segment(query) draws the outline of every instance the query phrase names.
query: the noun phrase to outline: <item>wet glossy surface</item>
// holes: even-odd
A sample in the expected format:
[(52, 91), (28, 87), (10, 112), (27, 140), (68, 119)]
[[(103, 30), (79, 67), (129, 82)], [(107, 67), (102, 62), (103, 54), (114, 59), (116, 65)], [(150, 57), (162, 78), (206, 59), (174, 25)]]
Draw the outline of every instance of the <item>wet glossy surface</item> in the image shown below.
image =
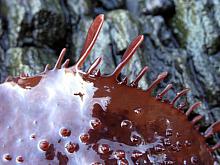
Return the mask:
[[(148, 93), (144, 91), (124, 85), (118, 83), (110, 77), (108, 78), (101, 78), (99, 77), (94, 79), (90, 79), (98, 89), (95, 93), (95, 97), (109, 96), (112, 99), (104, 112), (100, 106), (96, 105), (93, 110), (93, 117), (97, 118), (100, 121), (101, 125), (98, 129), (91, 129), (89, 132), (91, 139), (89, 143), (91, 144), (104, 145), (108, 145), (108, 152), (104, 153), (99, 151), (98, 147), (94, 147), (98, 155), (100, 155), (100, 160), (104, 160), (105, 164), (113, 164), (121, 160), (125, 160), (130, 164), (180, 164), (213, 164), (213, 160), (211, 154), (207, 151), (207, 147), (205, 143), (205, 139), (194, 129), (192, 124), (188, 120), (185, 114), (174, 108), (168, 103), (163, 103), (157, 100)], [(115, 156), (117, 151), (122, 152), (124, 156), (120, 157)]]

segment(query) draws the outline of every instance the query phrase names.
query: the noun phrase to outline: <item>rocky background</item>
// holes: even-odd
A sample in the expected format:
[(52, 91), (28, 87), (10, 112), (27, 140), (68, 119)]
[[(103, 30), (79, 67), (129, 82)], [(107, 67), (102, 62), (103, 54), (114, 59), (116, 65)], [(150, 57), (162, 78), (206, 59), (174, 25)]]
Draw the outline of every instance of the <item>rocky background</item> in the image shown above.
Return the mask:
[[(53, 65), (62, 48), (66, 47), (68, 51), (66, 57), (71, 59), (72, 64), (78, 59), (88, 28), (95, 16), (101, 13), (105, 13), (105, 22), (95, 46), (84, 67), (85, 70), (100, 54), (104, 59), (101, 69), (101, 73), (110, 73), (120, 61), (123, 53), (131, 40), (139, 34), (143, 34), (145, 38), (144, 42), (130, 63), (123, 71), (122, 75), (128, 75), (131, 81), (135, 76), (146, 64), (150, 69), (140, 85), (145, 88), (156, 78), (158, 74), (164, 71), (169, 71), (169, 76), (165, 82), (159, 86), (159, 91), (168, 83), (173, 83), (175, 91), (169, 92), (169, 97), (173, 98), (177, 92), (186, 87), (191, 89), (187, 98), (188, 103), (191, 104), (200, 99), (203, 103), (202, 107), (196, 111), (205, 116), (201, 129), (205, 130), (213, 122), (220, 119), (220, 0), (201, 0), (197, 1), (191, 0), (0, 0), (0, 81), (3, 82), (8, 75), (18, 75), (23, 72), (28, 73), (31, 75), (42, 71), (47, 63)], [(213, 140), (209, 142), (214, 144)], [(214, 140), (218, 139), (217, 135)]]

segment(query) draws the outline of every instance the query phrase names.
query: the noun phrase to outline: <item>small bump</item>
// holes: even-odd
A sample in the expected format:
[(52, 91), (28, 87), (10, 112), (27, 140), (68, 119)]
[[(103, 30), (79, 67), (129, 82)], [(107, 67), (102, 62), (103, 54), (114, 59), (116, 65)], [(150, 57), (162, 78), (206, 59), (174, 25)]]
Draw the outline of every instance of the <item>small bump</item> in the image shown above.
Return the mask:
[(90, 123), (92, 128), (95, 129), (99, 129), (101, 126), (101, 121), (98, 119), (94, 119), (93, 121), (92, 119)]
[(172, 136), (173, 132), (173, 130), (169, 128), (167, 129), (166, 130), (166, 136)]
[(71, 130), (70, 130), (66, 128), (61, 128), (59, 132), (61, 137), (69, 137), (71, 134)]
[(132, 122), (129, 120), (123, 120), (121, 123), (121, 128), (126, 128), (131, 129), (132, 127)]
[(3, 160), (6, 161), (11, 161), (12, 160), (12, 156), (9, 154), (4, 154), (3, 156)]
[(182, 147), (182, 143), (179, 141), (177, 141), (176, 144), (177, 147), (181, 148)]
[(43, 140), (39, 142), (39, 148), (43, 151), (47, 151), (49, 148), (50, 144), (47, 140)]
[(68, 153), (73, 153), (78, 151), (79, 149), (79, 145), (75, 143), (70, 142), (66, 144), (65, 147)]
[(140, 115), (142, 111), (142, 108), (136, 108), (138, 109), (134, 109), (135, 114)]
[(30, 137), (31, 140), (36, 139), (36, 135), (35, 134), (31, 134)]
[(81, 136), (80, 134), (80, 139), (82, 143), (88, 143), (90, 138), (89, 134), (82, 134)]
[(167, 165), (174, 165), (174, 161), (168, 160), (169, 161), (165, 161), (164, 164)]
[(198, 164), (198, 157), (196, 156), (192, 156), (191, 159), (191, 163), (194, 164)]
[(34, 125), (37, 125), (38, 122), (35, 120), (33, 122)]
[(192, 145), (191, 142), (192, 141), (185, 140), (185, 141), (184, 145), (188, 147), (190, 147)]
[(160, 152), (165, 151), (165, 149), (163, 145), (158, 145), (154, 147), (154, 149), (156, 152)]
[(110, 152), (110, 146), (107, 144), (101, 144), (100, 146), (99, 144), (98, 151), (98, 152), (102, 154), (106, 154)]
[(136, 160), (142, 156), (143, 156), (143, 153), (139, 151), (135, 151), (133, 152), (131, 157), (135, 160)]
[(12, 129), (12, 127), (11, 126), (7, 126), (7, 129)]
[(132, 142), (136, 144), (137, 145), (141, 144), (141, 140), (142, 141), (140, 136), (133, 134), (133, 136), (132, 134), (130, 138), (131, 142)]
[(122, 150), (118, 150), (114, 152), (114, 154), (115, 158), (121, 160), (119, 159), (124, 159), (125, 157), (125, 152)]
[(181, 137), (181, 133), (177, 132), (176, 133), (176, 137)]
[(21, 143), (24, 142), (24, 139), (20, 138), (17, 140), (17, 141)]
[(171, 145), (171, 142), (169, 138), (165, 138), (164, 141), (164, 145), (169, 146)]
[(16, 158), (16, 162), (19, 163), (23, 163), (24, 161), (23, 157), (21, 156), (17, 156)]
[(182, 149), (176, 145), (172, 144), (171, 147), (172, 150), (178, 152)]

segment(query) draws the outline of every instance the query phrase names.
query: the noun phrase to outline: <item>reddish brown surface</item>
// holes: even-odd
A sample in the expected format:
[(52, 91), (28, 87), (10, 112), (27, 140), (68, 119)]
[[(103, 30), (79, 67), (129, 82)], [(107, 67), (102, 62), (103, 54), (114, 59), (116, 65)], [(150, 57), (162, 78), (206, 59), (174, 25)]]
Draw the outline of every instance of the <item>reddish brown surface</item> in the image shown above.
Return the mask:
[[(146, 159), (146, 155), (150, 153), (159, 154), (166, 153), (169, 160), (175, 162), (174, 164), (183, 164), (184, 160), (186, 160), (187, 164), (200, 164), (213, 165), (213, 159), (211, 153), (207, 150), (207, 146), (204, 137), (200, 135), (200, 133), (194, 129), (192, 124), (188, 120), (185, 114), (174, 108), (169, 103), (161, 102), (150, 95), (150, 93), (118, 83), (112, 78), (96, 78), (94, 79), (90, 79), (99, 89), (95, 95), (98, 97), (108, 96), (111, 98), (111, 102), (106, 112), (102, 111), (101, 107), (97, 106), (94, 108), (93, 115), (99, 119), (103, 125), (103, 127), (107, 127), (109, 131), (105, 132), (93, 130), (91, 132), (93, 139), (92, 144), (101, 139), (108, 139), (113, 141), (113, 137), (117, 139), (117, 142), (129, 145), (130, 146), (136, 146), (141, 142), (132, 142), (130, 137), (132, 131), (137, 131), (143, 138), (146, 145), (155, 141), (154, 135), (156, 134), (162, 137), (163, 145), (162, 149), (156, 149), (156, 148), (148, 150), (142, 157)], [(121, 127), (121, 122), (124, 120), (129, 120), (132, 124), (132, 128)], [(170, 126), (167, 130), (167, 120), (170, 120)], [(132, 152), (127, 154), (127, 158), (132, 156)], [(106, 86), (108, 86), (111, 92), (106, 91)], [(141, 109), (141, 110), (135, 112), (135, 109)], [(165, 144), (170, 140), (170, 144)], [(109, 144), (110, 148), (114, 147)]]

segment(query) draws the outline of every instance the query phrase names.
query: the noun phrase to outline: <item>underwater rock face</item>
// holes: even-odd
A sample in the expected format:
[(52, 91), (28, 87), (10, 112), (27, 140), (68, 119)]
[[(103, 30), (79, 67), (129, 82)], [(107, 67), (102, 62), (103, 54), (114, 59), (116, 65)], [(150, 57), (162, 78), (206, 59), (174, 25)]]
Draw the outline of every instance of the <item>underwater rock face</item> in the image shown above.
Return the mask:
[[(9, 44), (10, 47), (29, 45), (34, 45), (38, 46), (38, 43), (45, 45), (52, 46), (55, 41), (62, 40), (65, 35), (65, 30), (64, 26), (65, 22), (64, 15), (63, 15), (59, 1), (49, 1), (45, 2), (39, 0), (35, 1), (1, 1), (1, 16), (7, 20), (7, 29)], [(62, 35), (59, 33), (59, 29), (63, 29)], [(47, 39), (47, 43), (46, 40), (44, 40)]]
[(3, 32), (3, 23), (1, 17), (0, 19), (0, 38), (2, 36)]
[[(53, 55), (54, 53), (55, 52), (49, 49), (37, 49), (34, 47), (22, 47), (24, 48), (18, 47), (14, 47), (16, 48), (11, 48), (7, 50), (6, 54), (6, 58), (4, 60), (5, 65), (9, 75), (18, 75), (22, 73), (28, 73), (32, 75), (41, 72), (43, 67), (44, 68), (47, 63), (47, 61), (51, 61), (51, 64), (55, 64), (55, 60)], [(13, 68), (17, 68), (16, 70)], [(29, 71), (32, 70), (34, 71)]]
[(124, 6), (125, 1), (123, 0), (108, 0), (110, 1), (102, 0), (96, 0), (101, 3), (102, 6), (108, 10), (116, 9)]
[[(209, 1), (203, 0), (194, 2), (188, 1), (182, 1), (169, 0), (174, 5), (169, 5), (164, 9), (164, 5), (155, 5), (155, 11), (166, 11), (157, 13), (146, 12), (146, 4), (152, 5), (153, 2), (146, 0), (126, 0), (122, 5), (120, 0), (114, 1), (102, 0), (98, 4), (91, 0), (86, 1), (82, 0), (54, 1), (12, 1), (0, 0), (0, 79), (2, 83), (8, 75), (16, 76), (18, 72), (16, 66), (27, 66), (20, 68), (19, 73), (26, 72), (30, 74), (38, 72), (43, 69), (44, 64), (49, 63), (52, 65), (62, 47), (67, 47), (67, 56), (65, 57), (75, 61), (79, 58), (80, 48), (83, 43), (86, 30), (92, 20), (96, 14), (101, 12), (106, 15), (106, 20), (97, 42), (91, 55), (85, 63), (83, 68), (88, 68), (94, 59), (99, 56), (103, 56), (103, 64), (101, 67), (101, 72), (110, 73), (119, 62), (125, 49), (136, 34), (144, 34), (145, 38), (144, 43), (137, 52), (138, 56), (134, 57), (129, 65), (123, 72), (121, 78), (129, 73), (131, 78), (134, 78), (141, 68), (147, 65), (150, 69), (147, 76), (139, 83), (141, 87), (146, 88), (155, 77), (162, 71), (168, 71), (169, 75), (168, 80), (174, 84), (176, 91), (171, 91), (167, 94), (173, 98), (176, 92), (180, 91), (183, 87), (190, 87), (191, 91), (188, 95), (187, 101), (191, 104), (199, 100), (203, 102), (202, 107), (196, 111), (205, 116), (204, 127), (220, 118), (220, 96), (220, 71), (219, 66), (220, 62), (219, 35), (220, 23), (219, 4), (218, 0), (213, 0)], [(37, 54), (37, 59), (32, 61), (38, 61), (38, 57), (42, 57), (43, 61), (26, 63), (28, 62), (21, 60), (15, 65), (5, 62), (9, 59), (9, 54), (15, 50), (21, 50), (23, 56), (30, 56), (27, 50), (34, 49), (34, 55)], [(162, 89), (166, 85), (162, 83), (157, 89)], [(169, 12), (174, 10), (175, 7), (175, 11), (170, 16)], [(164, 0), (157, 0), (161, 4)]]
[(203, 0), (199, 1), (190, 1), (178, 0), (174, 0), (176, 13), (173, 18), (172, 22), (175, 29), (174, 29), (176, 33), (179, 38), (179, 42), (184, 45), (187, 49), (192, 51), (193, 53), (200, 52), (200, 53), (204, 52), (210, 55), (215, 54), (219, 49), (220, 44), (219, 37), (220, 39), (219, 20), (218, 12), (220, 8), (220, 3), (214, 0), (212, 1)]
[[(200, 84), (200, 87), (197, 89), (200, 96), (205, 97), (209, 104), (217, 106), (215, 102), (219, 102), (219, 98), (215, 101), (214, 97), (219, 95), (220, 91), (220, 78), (219, 69), (214, 66), (217, 65), (213, 63), (213, 60), (216, 60), (217, 64), (219, 62), (220, 34), (219, 18), (218, 14), (220, 3), (214, 0), (212, 1), (200, 0), (202, 1), (174, 1), (176, 6), (176, 13), (172, 19), (172, 26), (176, 35), (178, 40), (182, 47), (185, 47), (188, 52), (188, 56), (190, 65), (194, 68), (191, 72), (198, 73), (200, 74), (195, 74), (191, 73), (191, 79), (197, 78), (193, 81)], [(207, 97), (204, 95), (206, 94), (210, 95)]]
[(159, 15), (161, 14), (162, 15), (166, 13), (168, 14), (170, 13), (171, 15), (174, 11), (174, 7), (175, 8), (174, 4), (172, 0), (153, 0), (155, 1), (148, 0), (143, 1), (145, 2), (145, 9), (144, 11), (146, 14)]

